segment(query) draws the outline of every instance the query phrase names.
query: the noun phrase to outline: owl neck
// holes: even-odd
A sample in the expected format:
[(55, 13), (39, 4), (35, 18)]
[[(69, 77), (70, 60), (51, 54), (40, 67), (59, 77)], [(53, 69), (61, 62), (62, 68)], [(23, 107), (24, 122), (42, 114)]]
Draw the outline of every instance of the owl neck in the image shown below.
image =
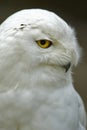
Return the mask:
[(45, 67), (44, 69), (40, 68), (38, 70), (38, 67), (35, 71), (34, 69), (31, 75), (31, 79), (30, 77), (31, 81), (30, 82), (32, 87), (33, 87), (37, 86), (41, 88), (42, 87), (47, 87), (45, 88), (49, 87), (53, 88), (58, 87), (56, 88), (67, 86), (71, 84), (72, 84), (72, 80), (71, 71), (69, 70), (66, 74), (65, 70), (59, 67), (60, 68)]
[(25, 69), (17, 65), (18, 66), (14, 66), (14, 69), (12, 65), (12, 68), (7, 66), (5, 66), (9, 68), (7, 69), (6, 70), (3, 66), (2, 68), (4, 68), (0, 70), (1, 73), (0, 78), (1, 79), (0, 82), (0, 88), (3, 92), (6, 89), (12, 89), (16, 87), (23, 89), (33, 88), (37, 87), (42, 88), (40, 87), (45, 88), (56, 88), (68, 86), (71, 84), (72, 84), (72, 78), (70, 69), (67, 73), (66, 73), (64, 69), (59, 67), (55, 68), (51, 66), (45, 67), (38, 67), (32, 68), (28, 70), (29, 69)]

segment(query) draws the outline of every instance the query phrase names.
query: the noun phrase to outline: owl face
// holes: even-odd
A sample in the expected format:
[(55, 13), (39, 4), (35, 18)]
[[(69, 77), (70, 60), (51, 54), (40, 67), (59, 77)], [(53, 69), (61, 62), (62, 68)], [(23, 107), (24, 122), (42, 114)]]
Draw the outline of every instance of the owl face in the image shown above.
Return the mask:
[[(26, 63), (27, 64), (32, 67), (39, 66), (50, 66), (55, 67), (57, 66), (62, 68), (66, 70), (67, 71), (69, 67), (77, 64), (79, 59), (79, 54), (80, 50), (77, 44), (77, 43), (74, 32), (60, 17), (55, 14), (51, 12), (39, 9), (33, 9), (29, 10), (24, 10), (16, 13), (9, 17), (1, 26), (1, 41), (3, 41), (3, 45), (6, 53), (6, 58), (13, 60), (11, 62), (14, 60)], [(3, 40), (3, 32), (5, 37)], [(12, 57), (13, 55), (13, 59)]]

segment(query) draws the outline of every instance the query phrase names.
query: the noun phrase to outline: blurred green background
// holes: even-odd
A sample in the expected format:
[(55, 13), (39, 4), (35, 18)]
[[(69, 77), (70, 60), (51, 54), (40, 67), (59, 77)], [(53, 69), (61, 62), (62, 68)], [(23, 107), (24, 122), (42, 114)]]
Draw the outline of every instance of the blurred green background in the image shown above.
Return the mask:
[(76, 89), (79, 93), (83, 99), (84, 103), (85, 103), (86, 109), (87, 111), (87, 1), (85, 0), (64, 0), (42, 0), (44, 1), (38, 0), (5, 0), (0, 0), (0, 23), (2, 23), (7, 17), (13, 13), (22, 9), (31, 8), (41, 8), (50, 10), (56, 13), (66, 21), (70, 25), (75, 28), (78, 40), (80, 45), (82, 46), (83, 50), (83, 56), (81, 62), (77, 67), (73, 69), (73, 73), (74, 83)]

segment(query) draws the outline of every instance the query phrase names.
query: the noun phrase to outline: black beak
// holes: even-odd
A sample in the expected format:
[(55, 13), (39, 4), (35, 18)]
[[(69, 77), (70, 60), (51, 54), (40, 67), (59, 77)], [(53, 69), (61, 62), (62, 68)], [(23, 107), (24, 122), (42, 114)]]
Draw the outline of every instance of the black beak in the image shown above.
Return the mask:
[(66, 68), (65, 69), (65, 71), (66, 73), (69, 69), (71, 65), (71, 62), (70, 62), (62, 67)]

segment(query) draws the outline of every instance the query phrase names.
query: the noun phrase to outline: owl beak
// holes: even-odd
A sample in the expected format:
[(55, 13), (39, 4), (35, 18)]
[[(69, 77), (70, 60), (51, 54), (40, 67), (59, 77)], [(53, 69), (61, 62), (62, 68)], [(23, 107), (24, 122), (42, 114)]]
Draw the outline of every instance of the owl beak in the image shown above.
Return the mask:
[(71, 62), (69, 62), (69, 63), (63, 66), (65, 70), (66, 73), (70, 68), (71, 66)]

